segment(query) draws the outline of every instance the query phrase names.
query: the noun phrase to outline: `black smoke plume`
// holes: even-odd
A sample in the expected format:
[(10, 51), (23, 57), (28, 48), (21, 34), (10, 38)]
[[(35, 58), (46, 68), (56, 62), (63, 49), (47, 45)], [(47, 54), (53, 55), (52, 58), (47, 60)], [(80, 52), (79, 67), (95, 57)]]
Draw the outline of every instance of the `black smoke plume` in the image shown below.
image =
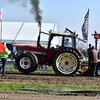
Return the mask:
[(33, 15), (34, 13), (35, 19), (35, 21), (39, 23), (41, 23), (42, 18), (41, 13), (42, 15), (42, 12), (39, 7), (39, 2), (40, 4), (39, 0), (30, 0), (31, 2), (32, 7), (30, 11)]
[(42, 15), (42, 10), (40, 10), (39, 5), (40, 1), (38, 0), (1, 0), (0, 1), (2, 1), (2, 3), (5, 1), (7, 1), (6, 4), (7, 2), (11, 4), (16, 3), (18, 3), (24, 7), (28, 6), (27, 5), (27, 2), (30, 1), (30, 2), (32, 6), (32, 9), (31, 7), (30, 12), (33, 16), (34, 14), (33, 19), (34, 17), (36, 22), (41, 24), (42, 18), (41, 13)]

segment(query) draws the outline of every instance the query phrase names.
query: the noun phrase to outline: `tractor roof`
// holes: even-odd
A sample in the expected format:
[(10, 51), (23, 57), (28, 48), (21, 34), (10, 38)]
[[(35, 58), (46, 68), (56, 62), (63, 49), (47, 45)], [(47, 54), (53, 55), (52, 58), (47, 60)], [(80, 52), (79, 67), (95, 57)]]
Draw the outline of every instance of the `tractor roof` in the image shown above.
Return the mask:
[(53, 31), (49, 31), (50, 34), (58, 36), (76, 36), (76, 33), (72, 32), (74, 33), (70, 33), (68, 32), (69, 33), (63, 32)]

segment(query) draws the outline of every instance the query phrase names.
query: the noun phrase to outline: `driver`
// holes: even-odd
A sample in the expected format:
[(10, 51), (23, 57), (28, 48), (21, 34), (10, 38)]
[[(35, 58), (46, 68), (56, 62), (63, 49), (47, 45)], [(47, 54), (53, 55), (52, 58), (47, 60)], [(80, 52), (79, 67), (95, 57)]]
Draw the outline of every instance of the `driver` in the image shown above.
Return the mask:
[(68, 37), (65, 41), (64, 45), (66, 46), (70, 46), (69, 40)]

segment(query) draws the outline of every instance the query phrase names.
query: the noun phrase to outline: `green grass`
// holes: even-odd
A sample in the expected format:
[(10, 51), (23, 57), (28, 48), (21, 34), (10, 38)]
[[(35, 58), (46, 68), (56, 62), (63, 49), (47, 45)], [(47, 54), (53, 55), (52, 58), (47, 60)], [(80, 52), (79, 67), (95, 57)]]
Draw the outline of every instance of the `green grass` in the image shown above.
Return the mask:
[[(14, 65), (12, 64), (7, 64), (8, 67), (14, 68)], [(48, 66), (49, 71), (50, 70), (54, 70), (52, 68), (52, 66)], [(43, 64), (43, 69), (45, 69), (45, 66)], [(39, 68), (40, 67), (36, 68), (39, 69)]]
[[(12, 64), (7, 64), (8, 67), (14, 68), (14, 65)], [(49, 71), (50, 70), (54, 70), (52, 68), (52, 66), (48, 66)], [(45, 69), (45, 66), (43, 64), (43, 69)], [(36, 68), (39, 69), (39, 68), (40, 67)]]
[[(44, 73), (44, 72), (47, 73), (54, 73), (54, 71), (35, 71), (35, 72)], [(14, 68), (14, 65), (12, 64), (7, 64), (7, 67)], [(52, 66), (48, 66), (48, 68), (49, 70), (53, 70)], [(43, 69), (45, 69), (45, 66), (43, 64)], [(8, 69), (6, 69), (6, 71), (11, 71)], [(19, 70), (15, 70), (13, 71), (17, 71)], [(39, 68), (40, 67), (36, 68), (39, 69)]]
[(99, 86), (93, 87), (95, 86), (89, 87), (91, 86), (80, 86), (66, 85), (58, 85), (54, 84), (56, 85), (44, 84), (36, 84), (22, 83), (16, 83), (4, 82), (0, 82), (0, 93), (9, 93), (7, 92), (13, 93), (11, 92), (20, 93), (32, 93), (41, 94), (39, 93), (46, 94), (61, 95), (77, 95), (75, 96), (80, 95), (86, 95), (84, 96), (88, 95), (91, 96), (89, 95), (93, 96), (96, 94), (91, 93), (93, 94), (84, 93), (86, 94), (80, 93), (73, 93), (67, 92), (69, 93), (65, 92), (67, 93), (55, 93), (51, 92), (49, 93), (38, 91), (39, 92), (33, 91), (15, 91), (14, 89), (29, 88), (48, 88), (63, 89), (73, 89), (88, 90), (100, 90), (100, 87)]
[(8, 67), (14, 68), (14, 65), (12, 64), (7, 64), (7, 68)]
[(56, 85), (44, 84), (36, 84), (22, 83), (16, 83), (4, 82), (0, 82), (0, 90), (7, 91), (15, 91), (13, 89), (27, 88), (50, 88), (63, 89), (74, 89), (87, 90), (100, 90), (100, 86), (80, 86), (66, 85), (58, 85), (54, 84)]

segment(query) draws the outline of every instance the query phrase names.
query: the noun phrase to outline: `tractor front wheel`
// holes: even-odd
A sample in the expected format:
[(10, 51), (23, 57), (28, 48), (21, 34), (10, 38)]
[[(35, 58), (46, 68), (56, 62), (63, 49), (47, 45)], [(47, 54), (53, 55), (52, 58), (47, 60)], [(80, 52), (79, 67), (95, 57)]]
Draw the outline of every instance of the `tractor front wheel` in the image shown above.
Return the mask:
[(35, 57), (28, 53), (24, 53), (22, 54), (18, 57), (16, 62), (17, 68), (17, 69), (23, 73), (27, 73), (26, 74), (36, 70), (38, 66), (38, 63), (37, 65)]

